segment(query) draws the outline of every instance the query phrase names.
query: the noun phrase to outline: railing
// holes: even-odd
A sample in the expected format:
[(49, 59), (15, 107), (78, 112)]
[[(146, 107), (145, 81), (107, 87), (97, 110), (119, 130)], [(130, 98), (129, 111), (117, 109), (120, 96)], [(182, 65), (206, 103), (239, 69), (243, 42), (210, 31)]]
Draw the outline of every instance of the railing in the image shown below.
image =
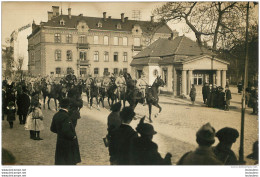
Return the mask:
[(85, 66), (89, 65), (89, 60), (77, 60), (77, 64), (83, 66)]
[(82, 49), (89, 49), (90, 48), (89, 43), (77, 43), (77, 48)]
[(144, 48), (143, 47), (142, 45), (138, 46), (134, 46), (133, 44), (132, 49), (134, 51), (140, 51)]

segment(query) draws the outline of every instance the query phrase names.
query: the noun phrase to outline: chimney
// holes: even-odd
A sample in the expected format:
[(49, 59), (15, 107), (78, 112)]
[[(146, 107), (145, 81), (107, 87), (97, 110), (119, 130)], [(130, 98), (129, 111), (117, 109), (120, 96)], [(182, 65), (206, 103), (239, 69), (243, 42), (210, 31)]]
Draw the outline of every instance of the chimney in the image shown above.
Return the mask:
[(79, 14), (79, 16), (83, 16), (83, 14)]
[(108, 16), (108, 19), (111, 19), (111, 16)]
[(171, 36), (167, 39), (172, 40), (174, 36), (174, 35), (173, 31), (172, 33), (171, 31)]
[(103, 12), (103, 20), (106, 21), (106, 12)]
[(128, 17), (125, 17), (125, 21), (129, 20), (128, 19)]
[(70, 20), (71, 18), (71, 8), (68, 8), (68, 14)]
[(53, 17), (58, 16), (59, 16), (59, 6), (52, 6), (53, 13)]
[(154, 16), (151, 16), (151, 21), (153, 24), (154, 20)]
[(35, 21), (33, 19), (32, 27), (32, 31), (34, 31), (36, 27)]
[(124, 22), (124, 13), (121, 13), (121, 21)]
[(53, 12), (48, 11), (48, 21), (52, 19), (53, 16)]

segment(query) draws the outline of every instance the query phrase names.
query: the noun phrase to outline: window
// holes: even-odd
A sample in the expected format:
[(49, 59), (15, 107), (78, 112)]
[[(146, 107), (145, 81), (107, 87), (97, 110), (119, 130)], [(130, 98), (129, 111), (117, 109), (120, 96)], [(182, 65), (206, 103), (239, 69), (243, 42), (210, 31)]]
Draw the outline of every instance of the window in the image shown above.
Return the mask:
[(114, 45), (118, 45), (118, 39), (119, 41), (118, 37), (114, 37)]
[(114, 74), (118, 74), (118, 68), (114, 68)]
[(83, 44), (86, 43), (85, 36), (86, 35), (81, 35), (79, 38), (79, 43)]
[(134, 38), (134, 46), (140, 46), (140, 38)]
[(87, 59), (87, 53), (84, 51), (80, 51), (80, 60), (82, 61), (86, 61)]
[(117, 25), (117, 29), (121, 29), (121, 24), (119, 22)]
[(127, 68), (123, 68), (123, 73), (127, 73)]
[(55, 59), (56, 61), (60, 61), (61, 59), (61, 50), (55, 50)]
[(108, 73), (108, 68), (104, 68), (104, 74), (107, 73)]
[(67, 34), (66, 37), (66, 42), (68, 43), (72, 43), (72, 35), (71, 34)]
[(56, 32), (55, 37), (54, 39), (56, 43), (60, 43), (61, 41), (61, 36), (58, 32), (57, 34)]
[(56, 69), (56, 75), (59, 77), (61, 73), (61, 69), (62, 68), (58, 67)]
[(86, 75), (87, 71), (87, 69), (85, 68), (80, 68), (80, 75)]
[(194, 85), (202, 85), (203, 83), (203, 75), (201, 74), (194, 74), (193, 77)]
[(97, 75), (99, 74), (99, 68), (94, 68), (94, 74)]
[(168, 72), (167, 68), (164, 68), (163, 71), (163, 78), (162, 78), (166, 86), (168, 84), (167, 80), (168, 82)]
[(123, 37), (123, 45), (126, 46), (128, 45), (127, 37)]
[(99, 61), (99, 53), (100, 52), (96, 51), (94, 53), (94, 61)]
[(71, 50), (67, 50), (67, 55), (66, 53), (67, 59), (67, 60), (72, 61), (72, 51)]
[(109, 41), (108, 36), (104, 36), (104, 45), (108, 45)]
[(123, 61), (126, 62), (127, 62), (127, 52), (124, 52), (123, 55)]
[(94, 36), (94, 44), (98, 44), (98, 40), (99, 40), (98, 36)]
[(35, 61), (34, 58), (34, 52), (31, 52), (31, 62), (33, 65)]
[(102, 23), (100, 21), (98, 24), (99, 29), (100, 28), (102, 27)]
[(70, 67), (68, 67), (67, 70), (67, 74), (68, 74), (72, 73), (73, 69)]
[(118, 62), (118, 52), (114, 52), (114, 62)]
[(104, 53), (104, 61), (108, 62), (109, 60), (109, 54), (106, 50)]

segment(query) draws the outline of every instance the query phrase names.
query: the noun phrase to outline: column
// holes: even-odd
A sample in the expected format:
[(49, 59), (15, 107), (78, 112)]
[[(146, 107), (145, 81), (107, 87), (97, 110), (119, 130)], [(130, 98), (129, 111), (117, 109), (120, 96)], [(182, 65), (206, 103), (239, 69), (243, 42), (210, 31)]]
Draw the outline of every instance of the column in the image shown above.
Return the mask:
[(190, 93), (191, 87), (193, 83), (192, 79), (192, 75), (193, 71), (192, 70), (188, 70), (188, 95)]
[(222, 70), (222, 83), (221, 85), (224, 89), (226, 85), (226, 70)]
[(186, 70), (182, 70), (182, 95), (187, 95), (187, 89), (186, 85), (187, 81), (187, 73), (186, 75), (187, 71)]
[(220, 74), (220, 70), (217, 70), (216, 73), (216, 85), (219, 86), (221, 85), (221, 79)]
[(172, 81), (172, 85), (173, 89), (172, 87), (173, 91), (173, 95), (176, 96), (177, 96), (177, 81), (178, 77), (177, 79), (177, 73), (175, 68), (173, 65), (172, 73), (173, 71), (172, 76), (173, 74)]

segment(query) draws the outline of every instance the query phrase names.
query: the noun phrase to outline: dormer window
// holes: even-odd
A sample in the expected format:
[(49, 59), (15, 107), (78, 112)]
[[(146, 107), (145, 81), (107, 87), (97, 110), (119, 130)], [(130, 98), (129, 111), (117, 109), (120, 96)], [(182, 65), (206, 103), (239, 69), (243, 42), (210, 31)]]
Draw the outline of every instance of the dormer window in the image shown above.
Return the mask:
[(64, 26), (65, 24), (65, 22), (62, 18), (60, 21), (60, 25)]
[(102, 23), (100, 22), (98, 22), (98, 27), (101, 28), (102, 27)]
[(118, 28), (116, 29), (121, 29), (121, 24), (119, 22), (116, 27)]

